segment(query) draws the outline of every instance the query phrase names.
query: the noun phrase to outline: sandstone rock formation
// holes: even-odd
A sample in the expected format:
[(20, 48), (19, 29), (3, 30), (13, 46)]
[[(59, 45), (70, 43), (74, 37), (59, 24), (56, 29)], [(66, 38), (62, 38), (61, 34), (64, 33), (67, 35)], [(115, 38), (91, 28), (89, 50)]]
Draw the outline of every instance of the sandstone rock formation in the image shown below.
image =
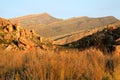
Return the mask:
[(20, 37), (18, 41), (19, 44), (17, 45), (22, 44), (28, 48), (31, 48), (35, 46), (34, 43), (28, 40), (23, 37)]
[(13, 30), (13, 29), (12, 25), (8, 24), (6, 27), (7, 30), (10, 34)]
[(41, 46), (41, 37), (33, 30), (28, 30), (20, 26), (20, 24), (16, 23), (18, 24), (14, 24), (12, 23), (8, 20), (1, 18), (0, 19), (0, 44), (1, 42), (0, 46), (4, 49), (8, 51), (13, 50), (28, 50), (33, 49), (37, 46)]

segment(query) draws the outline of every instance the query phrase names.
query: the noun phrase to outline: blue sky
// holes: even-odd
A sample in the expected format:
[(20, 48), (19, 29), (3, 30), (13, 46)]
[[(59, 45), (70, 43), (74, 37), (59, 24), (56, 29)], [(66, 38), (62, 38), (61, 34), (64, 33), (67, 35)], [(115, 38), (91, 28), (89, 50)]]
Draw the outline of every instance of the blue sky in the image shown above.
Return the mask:
[(21, 16), (31, 14), (37, 14), (41, 13), (46, 12), (50, 14), (55, 17), (60, 18), (66, 18), (64, 19), (68, 18), (80, 16), (98, 17), (105, 16), (114, 16), (119, 19), (120, 19), (120, 0), (1, 0), (0, 3), (0, 17), (8, 18), (12, 18)]

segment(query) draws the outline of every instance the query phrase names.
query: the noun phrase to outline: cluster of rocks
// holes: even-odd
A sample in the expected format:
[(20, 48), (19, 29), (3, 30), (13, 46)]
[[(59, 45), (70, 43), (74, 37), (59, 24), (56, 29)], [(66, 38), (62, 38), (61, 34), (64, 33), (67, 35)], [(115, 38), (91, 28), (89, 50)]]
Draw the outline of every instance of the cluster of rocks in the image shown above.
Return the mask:
[(37, 33), (36, 34), (34, 30), (28, 30), (20, 26), (20, 24), (16, 23), (18, 24), (14, 24), (12, 23), (8, 20), (1, 18), (0, 19), (0, 39), (1, 43), (0, 45), (6, 50), (22, 50), (31, 49), (35, 49), (36, 46), (40, 46), (40, 44), (41, 44), (43, 40), (42, 37), (40, 37)]

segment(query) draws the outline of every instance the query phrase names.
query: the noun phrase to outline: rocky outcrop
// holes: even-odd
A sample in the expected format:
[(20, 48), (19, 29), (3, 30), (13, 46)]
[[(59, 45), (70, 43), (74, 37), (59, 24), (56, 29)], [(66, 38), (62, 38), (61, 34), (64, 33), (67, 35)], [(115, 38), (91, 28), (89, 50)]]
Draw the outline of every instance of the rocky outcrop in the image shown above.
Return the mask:
[(8, 20), (1, 18), (0, 19), (0, 26), (7, 26), (5, 25), (10, 24), (12, 23)]
[(28, 40), (23, 37), (20, 37), (18, 41), (18, 46), (21, 47), (19, 45), (21, 44), (27, 47), (28, 48), (33, 48), (35, 46), (34, 43)]
[(37, 46), (41, 46), (41, 37), (33, 30), (28, 30), (20, 26), (20, 24), (16, 23), (18, 24), (14, 24), (12, 23), (8, 20), (1, 18), (0, 19), (0, 47), (1, 47), (7, 51), (16, 50), (28, 50), (33, 49)]

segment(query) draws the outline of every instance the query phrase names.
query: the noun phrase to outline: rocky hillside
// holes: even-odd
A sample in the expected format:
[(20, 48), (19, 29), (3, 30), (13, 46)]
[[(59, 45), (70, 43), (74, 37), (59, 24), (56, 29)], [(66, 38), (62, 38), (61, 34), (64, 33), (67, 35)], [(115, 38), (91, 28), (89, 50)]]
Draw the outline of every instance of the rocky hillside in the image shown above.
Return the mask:
[(36, 33), (35, 32), (34, 30), (28, 30), (22, 27), (18, 24), (14, 24), (12, 23), (8, 20), (1, 18), (0, 19), (0, 48), (4, 49), (5, 50), (9, 50), (7, 51), (14, 50), (12, 51), (17, 50), (22, 50), (34, 49), (37, 47), (43, 46), (40, 44), (44, 43), (45, 40)]

